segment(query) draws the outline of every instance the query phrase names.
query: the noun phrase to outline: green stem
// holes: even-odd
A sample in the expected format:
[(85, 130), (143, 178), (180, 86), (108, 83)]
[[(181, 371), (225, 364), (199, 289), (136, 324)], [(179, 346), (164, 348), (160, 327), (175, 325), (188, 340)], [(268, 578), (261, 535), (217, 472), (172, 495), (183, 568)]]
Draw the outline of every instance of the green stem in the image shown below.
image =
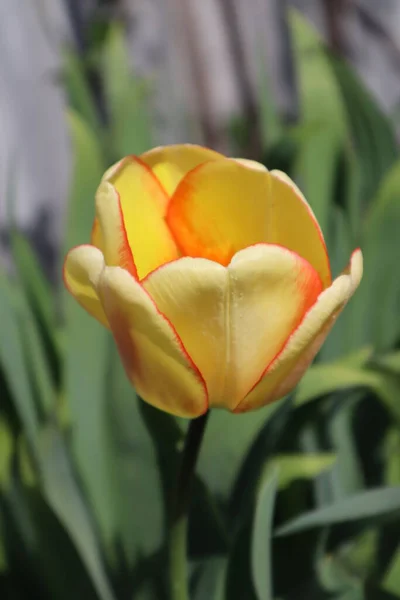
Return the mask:
[(204, 415), (191, 421), (186, 436), (177, 482), (176, 491), (172, 513), (170, 537), (170, 561), (169, 565), (171, 594), (171, 600), (189, 600), (189, 592), (187, 568), (187, 538), (188, 510), (190, 498), (191, 486), (194, 476), (195, 468), (206, 426), (208, 417), (208, 412)]

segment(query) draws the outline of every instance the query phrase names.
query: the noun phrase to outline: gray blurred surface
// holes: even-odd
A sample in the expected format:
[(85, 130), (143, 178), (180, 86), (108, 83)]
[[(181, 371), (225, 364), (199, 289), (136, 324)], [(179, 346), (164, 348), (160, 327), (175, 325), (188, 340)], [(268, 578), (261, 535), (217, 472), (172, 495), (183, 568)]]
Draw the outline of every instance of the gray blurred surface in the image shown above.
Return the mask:
[(60, 42), (66, 36), (67, 24), (61, 5), (55, 0), (40, 3), (29, 0), (2, 0), (0, 6), (0, 222), (3, 226), (6, 222), (8, 200), (11, 184), (13, 201), (11, 209), (21, 228), (34, 230), (39, 249), (52, 244), (59, 238), (68, 182), (70, 162), (69, 144), (64, 116), (64, 95), (57, 76), (60, 65)]

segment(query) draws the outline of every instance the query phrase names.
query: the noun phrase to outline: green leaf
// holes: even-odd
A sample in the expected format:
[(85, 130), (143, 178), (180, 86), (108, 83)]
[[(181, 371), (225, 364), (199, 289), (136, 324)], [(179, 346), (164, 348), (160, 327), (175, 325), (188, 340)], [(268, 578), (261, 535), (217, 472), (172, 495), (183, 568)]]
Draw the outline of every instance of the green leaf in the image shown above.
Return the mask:
[[(400, 220), (400, 161), (398, 161), (387, 174), (370, 209), (365, 222), (361, 244), (363, 252), (366, 269), (360, 286), (352, 301), (353, 309), (353, 317), (352, 332), (359, 344), (372, 344), (380, 350), (389, 349), (398, 339), (400, 335), (400, 319), (398, 307), (398, 301), (400, 294), (400, 279), (393, 276), (397, 269), (397, 262), (396, 258), (400, 252), (400, 245), (398, 233), (398, 227)], [(376, 290), (380, 291), (380, 302), (379, 311), (376, 310)]]
[(219, 556), (211, 556), (202, 561), (200, 567), (194, 576), (195, 581), (194, 590), (194, 600), (223, 600), (223, 585), (226, 567), (226, 558)]
[(131, 154), (140, 154), (152, 147), (152, 137), (150, 117), (148, 108), (149, 104), (149, 91), (147, 82), (141, 78), (133, 76), (126, 45), (126, 41), (123, 28), (118, 25), (113, 25), (110, 29), (104, 48), (103, 65), (105, 92), (111, 116), (111, 142), (115, 159)]
[(333, 466), (336, 460), (336, 455), (332, 453), (320, 453), (318, 454), (290, 454), (286, 455), (282, 454), (275, 456), (268, 464), (267, 469), (270, 469), (272, 465), (276, 466), (279, 475), (278, 482), (278, 486), (279, 490), (286, 488), (297, 479), (311, 479)]
[(115, 23), (109, 29), (105, 42), (103, 51), (102, 62), (105, 90), (107, 100), (112, 117), (114, 118), (118, 110), (121, 97), (125, 94), (127, 88), (132, 77), (132, 73), (126, 41), (125, 30), (121, 24)]
[(53, 352), (56, 352), (56, 344), (54, 336), (55, 322), (54, 300), (50, 286), (43, 273), (43, 271), (27, 239), (22, 235), (13, 229), (11, 232), (11, 238), (13, 258), (18, 272), (19, 280), (25, 292), (27, 299), (38, 322), (42, 329), (42, 333), (46, 335), (48, 340), (52, 345)]
[(3, 516), (1, 512), (0, 513), (0, 578), (8, 569), (8, 563), (4, 537), (3, 530)]
[(64, 80), (70, 106), (91, 129), (95, 133), (99, 133), (100, 126), (97, 111), (89, 85), (83, 64), (76, 53), (69, 51), (64, 52), (63, 70)]
[[(291, 10), (289, 22), (293, 40), (295, 65), (299, 82), (300, 108), (306, 135), (301, 135), (295, 174), (300, 183), (302, 190), (314, 211), (323, 231), (327, 233), (333, 195), (337, 164), (346, 133), (346, 117), (340, 92), (320, 37), (308, 22), (296, 10)], [(318, 156), (318, 167), (315, 163)]]
[(26, 439), (21, 433), (17, 440), (17, 449), (18, 471), (21, 482), (26, 488), (35, 488), (38, 484), (38, 474), (37, 469), (32, 460), (32, 457), (27, 446)]
[[(71, 295), (64, 292), (65, 335), (64, 386), (72, 427), (72, 445), (75, 458), (103, 537), (108, 548), (115, 536), (114, 487), (112, 483), (113, 466), (110, 451), (110, 435), (107, 411), (107, 386), (109, 362), (109, 349), (112, 342), (110, 333), (93, 318), (87, 314)], [(94, 216), (95, 192), (102, 176), (104, 167), (98, 145), (89, 128), (76, 114), (70, 113), (69, 117), (75, 160), (71, 184), (69, 210), (66, 237), (66, 250), (89, 241)]]
[[(330, 249), (331, 269), (334, 278), (341, 273), (348, 263), (352, 252), (355, 248), (355, 244), (352, 238), (349, 221), (343, 209), (337, 206), (333, 206), (331, 211), (330, 236)], [(319, 354), (319, 360), (324, 361), (341, 359), (357, 346), (354, 341), (354, 334), (352, 325), (355, 308), (352, 300), (338, 317), (327, 339), (323, 345)]]
[[(361, 213), (367, 202), (371, 200), (377, 189), (381, 180), (396, 159), (398, 153), (394, 128), (387, 117), (373, 98), (370, 92), (350, 65), (336, 56), (326, 54), (340, 90), (346, 111), (348, 125), (350, 130), (357, 154), (361, 176), (359, 191), (362, 200), (357, 199), (359, 221)], [(350, 212), (355, 208), (349, 206)], [(353, 215), (353, 223), (357, 216)]]
[(337, 456), (337, 460), (331, 472), (332, 492), (332, 499), (336, 501), (342, 498), (360, 491), (364, 488), (364, 484), (361, 465), (357, 450), (357, 442), (353, 433), (353, 423), (354, 411), (359, 400), (361, 394), (353, 394), (351, 397), (346, 399), (334, 412), (330, 420), (329, 425), (330, 440), (333, 446)]
[(38, 405), (45, 415), (55, 414), (57, 409), (56, 402), (56, 390), (48, 358), (44, 345), (44, 341), (39, 331), (30, 307), (24, 298), (21, 303), (21, 320), (20, 324), (24, 339), (24, 347), (28, 369)]
[(64, 444), (58, 432), (53, 427), (49, 427), (42, 432), (41, 447), (41, 473), (45, 497), (49, 505), (68, 533), (74, 544), (78, 553), (90, 576), (100, 599), (105, 600), (116, 600), (113, 593), (104, 568), (95, 532), (92, 525), (91, 517), (78, 489)]
[(80, 244), (89, 243), (91, 231), (95, 214), (95, 193), (105, 169), (105, 165), (99, 144), (89, 127), (77, 112), (70, 110), (67, 114), (73, 154), (73, 169), (71, 179), (68, 206), (64, 253), (74, 246)]
[(271, 551), (271, 543), (275, 497), (278, 483), (278, 469), (274, 468), (269, 472), (261, 486), (257, 499), (253, 525), (251, 555), (251, 564), (253, 581), (258, 600), (273, 600), (272, 562)]
[(113, 146), (116, 158), (132, 154), (139, 155), (153, 146), (151, 126), (151, 121), (149, 111), (149, 93), (148, 84), (139, 80), (130, 81), (130, 83), (124, 94), (120, 100), (117, 116), (113, 119), (112, 126), (112, 132)]
[(239, 416), (224, 410), (212, 410), (205, 434), (201, 453), (199, 459), (198, 468), (199, 472), (213, 494), (229, 500), (238, 471), (254, 440), (269, 419), (281, 405), (281, 401), (257, 411), (243, 414)]
[(24, 341), (19, 322), (19, 310), (21, 306), (21, 297), (18, 290), (8, 282), (4, 275), (0, 274), (0, 365), (18, 415), (32, 449), (35, 450), (37, 441), (38, 429), (38, 418), (24, 353)]
[(325, 526), (334, 524), (386, 516), (395, 513), (400, 510), (400, 487), (382, 487), (384, 488), (371, 489), (343, 499), (328, 506), (306, 513), (282, 526), (276, 531), (276, 535), (281, 536), (291, 535), (315, 527)]
[(385, 483), (390, 486), (395, 485), (400, 485), (400, 432), (398, 428), (393, 427), (387, 432), (384, 445), (385, 463)]
[(37, 393), (37, 403), (45, 415), (55, 409), (55, 386), (59, 383), (60, 367), (60, 360), (58, 344), (56, 337), (55, 320), (52, 291), (48, 282), (43, 275), (42, 270), (32, 249), (27, 240), (16, 231), (12, 229), (11, 238), (13, 257), (17, 268), (18, 280), (21, 291), (21, 325), (25, 342), (24, 346), (32, 383)]
[(108, 396), (107, 411), (112, 443), (114, 500), (113, 510), (116, 516), (118, 535), (126, 563), (131, 566), (140, 558), (146, 558), (160, 547), (163, 540), (164, 512), (162, 488), (155, 449), (143, 418), (138, 399), (125, 373), (117, 351), (114, 347), (111, 352), (110, 374), (108, 384)]
[(297, 392), (295, 398), (295, 405), (299, 406), (338, 390), (367, 388), (377, 395), (396, 419), (400, 419), (400, 407), (397, 399), (398, 395), (398, 386), (397, 382), (393, 377), (368, 369), (349, 367), (343, 365), (339, 363), (332, 363), (328, 364), (318, 364), (314, 365), (308, 370), (297, 388)]
[[(152, 507), (157, 502), (157, 515), (163, 509), (164, 522), (162, 530), (154, 531), (152, 523), (150, 531), (166, 537), (169, 524), (169, 512), (176, 484), (181, 456), (180, 455), (187, 420), (179, 420), (159, 410), (140, 400), (138, 406), (151, 438), (157, 459), (157, 469), (162, 485), (162, 494), (154, 499), (154, 491), (149, 487), (149, 502)], [(227, 534), (220, 514), (212, 496), (201, 478), (196, 476), (193, 483), (192, 496), (189, 517), (189, 526), (190, 554), (194, 557), (202, 557), (212, 554), (223, 553), (227, 547)]]
[(231, 548), (228, 559), (228, 563), (225, 575), (224, 590), (224, 599), (227, 600), (258, 600), (253, 585), (251, 569), (251, 537), (252, 531), (250, 519), (246, 519), (235, 536), (234, 542)]
[(335, 556), (325, 555), (318, 565), (318, 574), (324, 589), (334, 595), (335, 600), (358, 598), (363, 599), (363, 595), (359, 595), (362, 590), (362, 581), (346, 566), (341, 559)]
[(397, 375), (400, 375), (400, 351), (396, 351), (388, 354), (382, 355), (375, 357), (374, 362), (376, 364), (380, 367)]
[(395, 594), (399, 595), (400, 589), (400, 545), (399, 545), (387, 570), (384, 576), (382, 583), (382, 587), (386, 592)]
[(14, 442), (12, 434), (5, 419), (0, 414), (0, 489), (7, 489), (10, 484), (11, 476), (12, 459), (14, 452)]

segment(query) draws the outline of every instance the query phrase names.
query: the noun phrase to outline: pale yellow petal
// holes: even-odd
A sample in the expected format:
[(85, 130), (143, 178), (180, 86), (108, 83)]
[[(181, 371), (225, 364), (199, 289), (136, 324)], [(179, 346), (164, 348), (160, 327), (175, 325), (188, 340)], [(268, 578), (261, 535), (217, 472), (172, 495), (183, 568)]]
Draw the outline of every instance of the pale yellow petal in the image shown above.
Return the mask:
[(103, 181), (98, 188), (96, 195), (96, 217), (92, 232), (92, 243), (101, 248), (107, 266), (120, 266), (129, 271), (132, 275), (137, 276), (137, 269), (133, 259), (132, 252), (129, 243), (123, 217), (120, 199), (119, 195), (113, 185), (107, 181)]
[(270, 214), (271, 224), (269, 241), (284, 246), (297, 253), (308, 261), (320, 274), (324, 287), (328, 287), (331, 283), (331, 275), (329, 259), (323, 235), (315, 216), (304, 196), (292, 180), (284, 172), (273, 170), (271, 174), (271, 195), (272, 209)]
[(234, 160), (238, 162), (238, 163), (243, 165), (244, 166), (260, 171), (268, 171), (268, 169), (262, 164), (254, 160), (242, 158), (235, 158), (231, 160)]
[(67, 289), (86, 310), (88, 312), (104, 325), (108, 327), (108, 321), (101, 304), (96, 291), (96, 287), (97, 283), (105, 264), (103, 255), (99, 249), (89, 245), (81, 245), (70, 250), (65, 259), (63, 270), (63, 276), (65, 285)]
[(353, 294), (360, 283), (363, 267), (361, 250), (356, 250), (352, 255), (349, 267), (319, 297), (314, 306), (310, 309), (274, 361), (267, 366), (260, 380), (246, 397), (237, 407), (236, 411), (241, 412), (256, 409), (282, 397), (291, 391), (301, 378), (320, 348), (339, 314)]
[(237, 254), (227, 268), (206, 259), (184, 258), (164, 266), (152, 273), (143, 281), (143, 285), (152, 297), (160, 310), (170, 320), (206, 381), (210, 406), (220, 406), (234, 408), (259, 379), (267, 363), (272, 361), (308, 309), (316, 300), (322, 288), (318, 274), (308, 263), (290, 251), (274, 246), (260, 244), (244, 250)]
[(152, 273), (141, 283), (153, 299), (160, 311), (165, 314), (173, 325), (190, 355), (205, 379), (211, 406), (223, 395), (226, 377), (227, 327), (228, 325), (226, 311), (228, 287), (228, 272), (226, 268), (217, 263), (205, 259), (185, 257), (161, 267)]
[(154, 302), (141, 285), (126, 271), (117, 267), (105, 267), (97, 288), (127, 374), (140, 396), (149, 403), (169, 413), (184, 417), (195, 417), (204, 413), (208, 407), (206, 388), (203, 379), (174, 329), (165, 317), (159, 311)]
[(180, 181), (186, 174), (186, 173), (200, 164), (209, 161), (224, 158), (222, 155), (210, 149), (195, 145), (189, 144), (179, 144), (155, 148), (141, 155), (140, 159), (150, 167), (164, 188), (168, 196), (172, 195)]

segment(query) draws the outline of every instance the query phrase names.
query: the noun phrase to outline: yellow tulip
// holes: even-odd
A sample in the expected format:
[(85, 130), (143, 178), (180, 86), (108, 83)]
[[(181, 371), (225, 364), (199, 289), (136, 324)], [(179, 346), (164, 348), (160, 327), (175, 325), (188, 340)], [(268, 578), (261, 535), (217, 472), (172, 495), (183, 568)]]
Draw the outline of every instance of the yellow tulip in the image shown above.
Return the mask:
[(96, 194), (96, 214), (90, 244), (73, 248), (66, 257), (64, 275), (66, 287), (86, 310), (112, 331), (128, 376), (144, 400), (161, 409), (179, 416), (197, 417), (212, 407), (222, 407), (238, 413), (258, 408), (283, 396), (294, 388), (324, 341), (336, 318), (356, 289), (362, 276), (362, 255), (359, 249), (353, 251), (348, 268), (332, 282), (328, 255), (320, 227), (305, 198), (290, 178), (280, 171), (269, 171), (254, 161), (227, 158), (211, 150), (191, 145), (177, 145), (153, 149), (139, 157), (128, 156), (106, 171)]

